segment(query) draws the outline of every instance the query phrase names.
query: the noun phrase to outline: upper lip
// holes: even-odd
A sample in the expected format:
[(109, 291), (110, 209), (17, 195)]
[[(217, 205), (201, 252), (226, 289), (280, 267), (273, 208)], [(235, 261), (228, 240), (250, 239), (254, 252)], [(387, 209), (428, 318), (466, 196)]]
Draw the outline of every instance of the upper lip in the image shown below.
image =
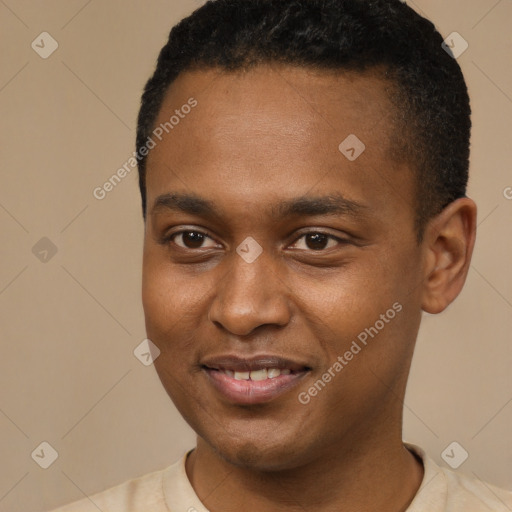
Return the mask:
[(222, 370), (228, 370), (240, 372), (260, 370), (266, 368), (271, 368), (288, 369), (295, 372), (303, 371), (311, 369), (306, 365), (284, 357), (271, 355), (259, 355), (251, 357), (242, 357), (234, 355), (222, 355), (203, 359), (200, 364), (211, 369)]

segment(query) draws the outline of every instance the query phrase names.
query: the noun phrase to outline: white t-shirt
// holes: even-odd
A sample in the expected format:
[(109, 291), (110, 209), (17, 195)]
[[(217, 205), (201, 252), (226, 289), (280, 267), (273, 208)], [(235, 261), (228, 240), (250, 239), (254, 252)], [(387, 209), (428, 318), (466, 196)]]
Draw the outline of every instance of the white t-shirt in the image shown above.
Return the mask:
[[(197, 496), (187, 477), (185, 469), (186, 455), (169, 467), (126, 482), (115, 487), (55, 510), (53, 512), (130, 512), (208, 512)], [(439, 466), (418, 446), (408, 443), (404, 443), (409, 450), (417, 454), (424, 463), (424, 476), (420, 488), (406, 512), (512, 512), (512, 492), (491, 485)]]

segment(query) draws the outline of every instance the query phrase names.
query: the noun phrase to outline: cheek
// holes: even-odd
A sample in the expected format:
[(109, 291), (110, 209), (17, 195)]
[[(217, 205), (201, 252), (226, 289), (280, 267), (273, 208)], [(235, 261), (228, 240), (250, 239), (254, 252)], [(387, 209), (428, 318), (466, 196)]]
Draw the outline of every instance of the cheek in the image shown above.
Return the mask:
[(161, 349), (161, 356), (157, 359), (161, 364), (171, 368), (178, 369), (180, 361), (188, 360), (192, 361), (196, 356), (197, 347), (196, 343), (198, 330), (202, 324), (201, 319), (205, 319), (205, 301), (207, 285), (204, 279), (189, 276), (175, 268), (164, 258), (160, 255), (147, 252), (144, 256), (142, 287), (142, 298), (147, 336)]
[(397, 296), (395, 278), (388, 270), (381, 259), (374, 261), (370, 258), (361, 258), (345, 268), (341, 267), (321, 281), (313, 279), (297, 282), (294, 287), (294, 294), (300, 310), (320, 327), (323, 325), (329, 328), (335, 333), (344, 333), (344, 337), (365, 326), (367, 322), (387, 310), (395, 302)]
[(150, 331), (158, 327), (159, 325), (166, 317), (170, 321), (169, 315), (175, 314), (175, 310), (173, 306), (174, 297), (169, 292), (171, 285), (165, 275), (158, 272), (154, 266), (144, 265), (142, 285), (142, 301), (146, 321), (146, 325)]
[(145, 248), (143, 262), (142, 289), (142, 300), (148, 337), (161, 347), (161, 342), (166, 332), (176, 325), (181, 314), (181, 304), (180, 294), (176, 292), (176, 287), (175, 278), (168, 263), (154, 250)]
[(172, 324), (181, 311), (190, 304), (196, 294), (192, 286), (184, 286), (183, 279), (178, 278), (179, 274), (173, 267), (159, 248), (145, 247), (143, 261), (142, 286), (142, 300), (146, 319), (150, 320), (151, 324), (157, 324), (161, 322)]
[(320, 281), (308, 280), (295, 289), (296, 297), (302, 297), (299, 307), (331, 363), (335, 361), (338, 356), (342, 356), (353, 347), (353, 351), (358, 351), (357, 346), (352, 346), (352, 341), (357, 341), (361, 347), (361, 352), (353, 358), (360, 363), (351, 364), (350, 374), (361, 365), (369, 364), (376, 368), (381, 367), (385, 373), (392, 372), (393, 359), (392, 354), (401, 362), (409, 351), (410, 340), (416, 336), (418, 317), (416, 299), (411, 292), (416, 282), (417, 256), (406, 251), (400, 254), (380, 251), (354, 261), (345, 268), (339, 268), (327, 279)]

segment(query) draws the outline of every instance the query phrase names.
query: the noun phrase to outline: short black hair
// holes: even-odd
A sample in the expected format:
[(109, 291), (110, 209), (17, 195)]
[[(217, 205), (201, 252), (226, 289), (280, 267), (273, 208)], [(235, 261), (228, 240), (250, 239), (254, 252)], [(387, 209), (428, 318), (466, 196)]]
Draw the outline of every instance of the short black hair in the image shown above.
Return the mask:
[(443, 39), (433, 24), (400, 0), (210, 0), (172, 28), (167, 43), (160, 51), (155, 72), (146, 84), (141, 100), (136, 139), (140, 186), (144, 219), (146, 214), (146, 192), (145, 187), (146, 157), (141, 157), (140, 152), (151, 135), (167, 90), (180, 73), (188, 70), (217, 69), (228, 71), (244, 70), (266, 63), (278, 63), (318, 70), (351, 71), (359, 72), (384, 70), (383, 76), (391, 86), (389, 94), (394, 108), (390, 137), (393, 141), (392, 154), (396, 161), (408, 163), (416, 174), (416, 214), (415, 225), (420, 242), (426, 222), (454, 200), (465, 195), (468, 178), (471, 112), (466, 83), (457, 61), (442, 47)]

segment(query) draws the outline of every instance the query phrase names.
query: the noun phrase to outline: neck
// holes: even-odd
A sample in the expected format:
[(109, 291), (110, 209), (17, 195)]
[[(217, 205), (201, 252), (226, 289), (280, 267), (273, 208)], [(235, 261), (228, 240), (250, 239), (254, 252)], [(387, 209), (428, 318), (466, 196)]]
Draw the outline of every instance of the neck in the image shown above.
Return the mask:
[(373, 432), (359, 432), (358, 439), (347, 440), (346, 436), (338, 447), (330, 446), (325, 453), (318, 454), (299, 467), (279, 472), (265, 472), (244, 467), (235, 466), (219, 456), (202, 438), (198, 438), (197, 448), (188, 457), (186, 467), (188, 477), (199, 498), (211, 512), (243, 509), (247, 512), (282, 512), (314, 509), (318, 512), (357, 512), (365, 510), (378, 510), (382, 512), (404, 512), (414, 497), (423, 479), (423, 464), (402, 444), (400, 427), (399, 435), (382, 437)]

